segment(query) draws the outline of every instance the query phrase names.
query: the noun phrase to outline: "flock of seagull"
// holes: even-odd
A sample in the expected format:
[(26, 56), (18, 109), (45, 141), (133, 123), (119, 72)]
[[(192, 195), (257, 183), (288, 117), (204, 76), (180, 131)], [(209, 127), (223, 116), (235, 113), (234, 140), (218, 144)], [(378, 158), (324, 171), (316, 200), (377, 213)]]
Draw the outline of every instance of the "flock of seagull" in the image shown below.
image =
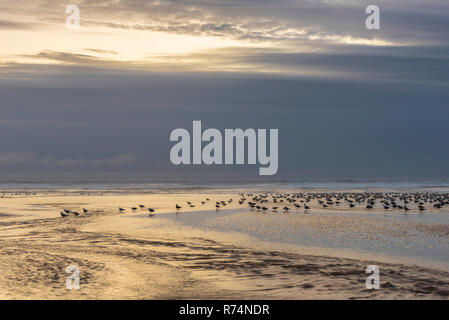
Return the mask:
[[(411, 210), (411, 206), (415, 204), (418, 211), (426, 211), (426, 204), (432, 204), (434, 208), (439, 209), (449, 205), (449, 194), (435, 193), (400, 193), (342, 192), (332, 192), (330, 193), (282, 193), (246, 194), (240, 193), (239, 205), (247, 205), (252, 209), (264, 211), (271, 210), (275, 211), (279, 210), (288, 211), (292, 209), (304, 209), (304, 211), (311, 209), (311, 203), (315, 200), (317, 208), (350, 207), (348, 208), (364, 207), (369, 210), (378, 207), (385, 210), (394, 209), (406, 211)], [(215, 206), (217, 210), (233, 202), (232, 199), (216, 201)], [(196, 207), (192, 202), (187, 201), (188, 207)], [(206, 201), (201, 201), (202, 206), (211, 199), (206, 198)], [(176, 210), (182, 209), (181, 205), (176, 204)]]
[[(66, 217), (70, 215), (77, 217), (81, 214), (80, 213), (76, 211), (73, 211), (69, 209), (63, 209), (60, 213), (61, 217)], [(138, 207), (131, 207), (130, 209), (134, 212), (138, 210), (140, 207), (140, 209), (144, 209), (145, 207), (144, 205), (140, 204), (139, 203)], [(147, 209), (149, 213), (150, 216), (152, 216), (155, 211), (155, 209), (148, 207)], [(126, 209), (119, 206), (118, 211), (122, 213), (126, 211)], [(87, 214), (89, 211), (88, 209), (84, 208), (83, 209), (83, 214)]]
[[(364, 208), (370, 210), (375, 208), (379, 208), (385, 210), (397, 210), (406, 212), (412, 209), (416, 209), (421, 212), (427, 210), (426, 206), (432, 206), (436, 209), (440, 209), (449, 206), (449, 193), (423, 192), (425, 193), (389, 193), (367, 192), (328, 192), (324, 193), (264, 193), (258, 194), (246, 193), (240, 193), (238, 201), (239, 205), (248, 205), (252, 210), (265, 211), (271, 210), (276, 211), (280, 210), (287, 212), (290, 210), (303, 210), (306, 214), (311, 208), (313, 203), (315, 203), (314, 207), (326, 209), (329, 208)], [(231, 198), (226, 200), (220, 200), (215, 202), (215, 206), (216, 210), (223, 208), (235, 201)], [(156, 209), (141, 204), (130, 208), (134, 212), (145, 208), (149, 211), (149, 216), (152, 216)], [(60, 212), (61, 217), (66, 217), (70, 215), (78, 217), (80, 213), (69, 209), (65, 209)], [(196, 205), (190, 201), (186, 201), (186, 206), (193, 209)], [(201, 202), (202, 207), (211, 201), (208, 197)], [(176, 203), (175, 208), (177, 212), (184, 208), (180, 205)], [(119, 206), (118, 211), (123, 213), (127, 210)], [(83, 208), (83, 214), (87, 214), (89, 210)]]

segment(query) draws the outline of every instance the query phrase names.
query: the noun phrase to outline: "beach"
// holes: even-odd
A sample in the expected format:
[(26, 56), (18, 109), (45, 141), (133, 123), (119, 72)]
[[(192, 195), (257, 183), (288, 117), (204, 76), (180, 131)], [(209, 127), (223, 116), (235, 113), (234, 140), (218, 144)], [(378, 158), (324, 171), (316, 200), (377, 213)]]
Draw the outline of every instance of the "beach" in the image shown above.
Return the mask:
[[(0, 299), (449, 299), (449, 207), (436, 209), (427, 204), (426, 211), (420, 212), (413, 207), (408, 213), (377, 207), (370, 211), (361, 206), (351, 209), (344, 203), (325, 210), (312, 200), (308, 212), (289, 205), (290, 210), (257, 210), (239, 202), (245, 190), (211, 190), (149, 192), (138, 190), (7, 190), (0, 193)], [(381, 289), (369, 291), (365, 285), (368, 265), (376, 265), (380, 268)], [(66, 286), (66, 268), (71, 265), (80, 268), (80, 289), (70, 290)], [(67, 217), (60, 217), (64, 209), (68, 211)], [(149, 213), (148, 208), (154, 209), (154, 213)], [(271, 194), (266, 191), (259, 194)]]

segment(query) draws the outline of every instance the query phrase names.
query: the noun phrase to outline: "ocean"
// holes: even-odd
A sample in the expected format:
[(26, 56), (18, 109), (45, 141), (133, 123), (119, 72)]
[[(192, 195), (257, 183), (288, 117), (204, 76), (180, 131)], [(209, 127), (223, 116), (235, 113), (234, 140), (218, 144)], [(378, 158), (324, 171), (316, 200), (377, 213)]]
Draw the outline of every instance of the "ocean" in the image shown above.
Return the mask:
[(440, 191), (445, 192), (449, 190), (449, 181), (428, 180), (416, 181), (397, 181), (375, 180), (364, 181), (356, 180), (333, 180), (309, 181), (305, 180), (303, 181), (269, 181), (265, 182), (257, 181), (240, 181), (206, 182), (173, 181), (143, 182), (42, 182), (28, 181), (0, 182), (0, 190), (5, 191), (41, 191), (45, 190), (52, 191), (122, 191), (145, 192), (155, 193), (186, 192), (228, 191), (232, 192), (245, 191), (257, 191), (274, 192), (277, 190), (295, 190), (311, 192), (315, 190), (320, 191), (339, 191), (344, 190), (377, 191), (385, 192), (392, 191), (402, 191), (413, 192), (430, 191), (435, 192)]

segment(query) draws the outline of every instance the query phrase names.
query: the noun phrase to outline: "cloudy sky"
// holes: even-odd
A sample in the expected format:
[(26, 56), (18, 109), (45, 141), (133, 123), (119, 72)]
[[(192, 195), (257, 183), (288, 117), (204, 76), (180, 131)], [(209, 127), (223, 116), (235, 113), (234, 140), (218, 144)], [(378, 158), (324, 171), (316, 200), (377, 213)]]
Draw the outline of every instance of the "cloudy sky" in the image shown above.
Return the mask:
[[(170, 132), (177, 127), (191, 128), (193, 120), (202, 120), (204, 127), (223, 128), (279, 128), (279, 170), (274, 179), (449, 179), (449, 47), (449, 2), (445, 0), (373, 0), (197, 0), (173, 1), (113, 0), (88, 1), (34, 0), (1, 0), (0, 6), (0, 180), (193, 180), (260, 179), (257, 166), (174, 166), (169, 161)], [(380, 6), (380, 30), (367, 30), (365, 8), (371, 4)], [(73, 4), (79, 5), (81, 25), (78, 30), (66, 29), (66, 7)]]

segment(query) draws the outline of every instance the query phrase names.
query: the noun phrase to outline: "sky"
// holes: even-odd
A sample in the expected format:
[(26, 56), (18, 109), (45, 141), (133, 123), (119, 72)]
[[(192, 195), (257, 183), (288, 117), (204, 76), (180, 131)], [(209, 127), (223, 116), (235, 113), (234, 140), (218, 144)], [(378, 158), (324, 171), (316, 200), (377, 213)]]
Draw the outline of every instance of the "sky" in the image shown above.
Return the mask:
[[(1, 0), (0, 6), (0, 181), (186, 181), (262, 180), (389, 179), (394, 180), (449, 179), (449, 37), (449, 2), (445, 0), (372, 0), (245, 0), (149, 1), (129, 0), (71, 1), (51, 0)], [(258, 165), (208, 166), (174, 166), (170, 161), (170, 132), (177, 128), (192, 129), (192, 120), (201, 120), (204, 128), (259, 128), (279, 130), (279, 168), (276, 176), (260, 177)], [(380, 30), (367, 30), (365, 7), (373, 4), (380, 8)], [(80, 28), (75, 30), (66, 27), (68, 5), (77, 5), (80, 10)]]

